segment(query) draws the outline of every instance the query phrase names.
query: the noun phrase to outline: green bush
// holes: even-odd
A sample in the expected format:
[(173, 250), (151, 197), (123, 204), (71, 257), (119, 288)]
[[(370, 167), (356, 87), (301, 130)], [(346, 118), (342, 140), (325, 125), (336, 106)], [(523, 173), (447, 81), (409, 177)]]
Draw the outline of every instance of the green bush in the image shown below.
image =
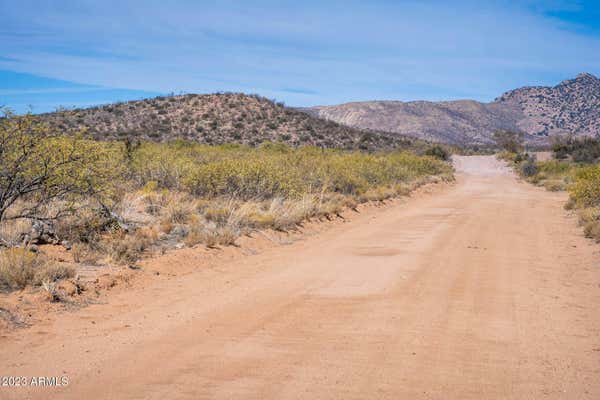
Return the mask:
[(570, 155), (573, 161), (583, 163), (592, 163), (597, 162), (600, 158), (600, 139), (588, 137), (579, 138), (571, 137), (565, 138), (556, 138), (552, 148), (555, 159), (567, 159)]
[(443, 147), (439, 145), (434, 145), (426, 150), (423, 154), (434, 157), (441, 160), (446, 161), (450, 159), (450, 153)]

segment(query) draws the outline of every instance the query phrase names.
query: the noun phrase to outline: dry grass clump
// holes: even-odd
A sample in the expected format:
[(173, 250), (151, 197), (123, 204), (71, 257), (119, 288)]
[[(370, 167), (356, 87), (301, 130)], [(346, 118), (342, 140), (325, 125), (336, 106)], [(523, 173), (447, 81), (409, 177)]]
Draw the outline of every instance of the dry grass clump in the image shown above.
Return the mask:
[(76, 213), (69, 214), (55, 222), (54, 226), (57, 236), (61, 238), (66, 238), (73, 242), (91, 243), (97, 241), (100, 235), (111, 225), (111, 221), (109, 217), (101, 212), (97, 207), (87, 206), (81, 206)]
[(360, 198), (364, 201), (382, 201), (388, 199), (397, 195), (396, 188), (392, 187), (380, 187), (371, 189), (363, 194)]
[(38, 268), (35, 274), (33, 281), (33, 285), (42, 285), (47, 282), (55, 282), (59, 280), (71, 278), (75, 277), (75, 270), (73, 266), (69, 265), (61, 264), (45, 263), (42, 268)]
[(281, 198), (276, 198), (272, 200), (263, 214), (254, 216), (254, 220), (261, 222), (263, 226), (277, 230), (285, 231), (295, 227), (304, 220), (316, 215), (317, 205), (316, 199), (312, 196), (305, 196), (301, 199), (297, 200), (285, 200)]
[(181, 194), (175, 194), (169, 198), (161, 213), (162, 220), (175, 224), (183, 224), (187, 223), (195, 212), (195, 207), (193, 199), (188, 196)]
[(600, 206), (596, 206), (598, 207), (591, 207), (579, 210), (578, 213), (580, 220), (583, 224), (596, 221), (600, 221)]
[(600, 242), (600, 221), (592, 221), (587, 223), (586, 223), (584, 227), (584, 233), (586, 237), (594, 239), (599, 242)]
[(154, 222), (162, 207), (156, 204), (156, 198), (154, 193), (142, 189), (129, 192), (124, 194), (121, 200), (115, 204), (113, 208), (115, 213), (121, 217), (123, 221), (134, 226), (147, 225)]
[(584, 228), (584, 233), (586, 237), (594, 239), (600, 242), (600, 206), (595, 206), (597, 207), (592, 207), (581, 209), (578, 212), (580, 223)]
[(4, 250), (0, 254), (0, 286), (9, 289), (23, 289), (33, 281), (37, 268), (44, 264), (38, 255), (22, 248), (12, 248)]
[(32, 224), (31, 220), (25, 219), (16, 219), (12, 220), (3, 221), (0, 225), (0, 244), (4, 244), (6, 246), (15, 246), (20, 245), (24, 235), (28, 234), (31, 230)]
[(104, 253), (108, 255), (109, 260), (117, 264), (126, 265), (133, 264), (138, 261), (146, 250), (150, 248), (152, 244), (156, 242), (159, 234), (153, 229), (141, 229), (130, 235), (121, 231), (114, 232), (108, 235), (103, 239)]
[(186, 245), (191, 247), (198, 244), (203, 244), (212, 249), (218, 245), (228, 246), (229, 245), (234, 245), (236, 240), (240, 235), (241, 232), (235, 226), (218, 226), (214, 225), (206, 226), (197, 224), (193, 226), (184, 241)]
[(210, 228), (204, 231), (202, 241), (207, 247), (214, 247), (217, 245), (224, 245), (222, 246), (234, 245), (236, 240), (240, 233), (234, 227), (230, 226), (226, 226), (222, 227)]
[(543, 182), (543, 185), (546, 190), (554, 192), (566, 190), (567, 186), (567, 185), (564, 180), (550, 179)]
[(77, 242), (72, 245), (71, 250), (71, 254), (75, 263), (79, 263), (92, 265), (96, 265), (99, 261), (102, 256), (100, 251), (99, 244), (85, 243), (81, 242)]
[(229, 221), (232, 216), (233, 212), (233, 203), (225, 206), (220, 206), (216, 205), (212, 207), (209, 207), (205, 209), (203, 214), (204, 218), (208, 221), (213, 222), (218, 225), (225, 225)]
[(31, 284), (36, 285), (40, 285), (44, 282), (53, 282), (62, 279), (69, 278), (74, 276), (74, 270), (72, 266), (54, 264), (49, 261), (42, 255), (35, 253), (23, 248), (11, 248), (0, 251), (0, 289), (22, 289)]

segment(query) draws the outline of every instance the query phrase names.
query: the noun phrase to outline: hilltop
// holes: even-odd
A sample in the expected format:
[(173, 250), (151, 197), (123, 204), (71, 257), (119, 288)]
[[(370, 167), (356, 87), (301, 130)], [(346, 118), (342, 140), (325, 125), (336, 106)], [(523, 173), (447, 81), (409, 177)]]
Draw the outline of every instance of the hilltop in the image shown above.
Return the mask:
[(392, 148), (411, 147), (417, 144), (414, 139), (383, 132), (370, 131), (346, 126), (330, 121), (318, 118), (259, 96), (236, 93), (219, 93), (202, 95), (192, 94), (172, 96), (164, 96), (143, 100), (118, 103), (83, 109), (63, 110), (38, 116), (48, 124), (67, 133), (76, 132), (83, 128), (96, 139), (104, 140), (135, 139), (162, 142), (178, 139), (183, 139), (206, 144), (241, 143), (254, 146), (266, 141), (282, 142), (295, 146), (307, 144), (330, 148), (354, 148), (374, 150)]
[(578, 135), (600, 136), (600, 79), (590, 74), (584, 73), (578, 75), (575, 79), (567, 80), (553, 87), (547, 87), (541, 86), (520, 88), (507, 92), (495, 100), (495, 104), (513, 106), (522, 112), (522, 117), (517, 122), (517, 127), (527, 133), (534, 135), (544, 136), (568, 133)]

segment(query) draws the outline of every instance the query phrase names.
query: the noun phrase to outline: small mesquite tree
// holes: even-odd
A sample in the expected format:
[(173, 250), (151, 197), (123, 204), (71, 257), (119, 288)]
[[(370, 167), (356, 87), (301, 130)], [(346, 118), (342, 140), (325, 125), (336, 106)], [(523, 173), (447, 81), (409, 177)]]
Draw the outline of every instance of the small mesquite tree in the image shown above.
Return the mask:
[(494, 133), (493, 137), (498, 147), (509, 152), (514, 153), (519, 153), (523, 148), (524, 136), (525, 135), (521, 132), (506, 130), (499, 130)]
[[(16, 116), (4, 111), (4, 115), (0, 120), (0, 222), (10, 219), (26, 218), (31, 219), (56, 219), (69, 212), (74, 211), (76, 201), (83, 197), (103, 195), (110, 197), (117, 168), (119, 151), (111, 151), (110, 146), (89, 140), (84, 139), (82, 133), (74, 136), (66, 136), (42, 123), (32, 115)], [(53, 203), (60, 205), (51, 211), (47, 207)]]

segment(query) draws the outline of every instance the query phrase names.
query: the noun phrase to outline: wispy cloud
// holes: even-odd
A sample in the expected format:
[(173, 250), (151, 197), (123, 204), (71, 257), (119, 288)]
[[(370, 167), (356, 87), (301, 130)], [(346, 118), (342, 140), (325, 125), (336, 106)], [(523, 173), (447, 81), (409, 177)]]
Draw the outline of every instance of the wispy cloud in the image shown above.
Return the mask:
[(32, 111), (37, 113), (51, 111), (60, 107), (78, 107), (144, 98), (156, 96), (161, 93), (154, 92), (87, 85), (32, 75), (0, 70), (0, 106), (9, 108), (16, 112), (20, 113)]
[[(127, 1), (58, 0), (46, 3), (23, 0), (17, 3), (0, 2), (0, 68), (8, 69), (101, 87), (122, 87), (151, 92), (179, 92), (245, 91), (276, 98), (293, 105), (327, 104), (366, 99), (435, 100), (470, 97), (482, 100), (491, 100), (505, 90), (525, 84), (551, 84), (583, 71), (600, 73), (600, 38), (591, 15), (599, 9), (590, 2), (548, 1), (493, 2), (457, 1), (406, 2), (342, 0), (323, 1), (227, 0), (216, 2), (139, 0)], [(35, 7), (36, 13), (24, 12)]]

